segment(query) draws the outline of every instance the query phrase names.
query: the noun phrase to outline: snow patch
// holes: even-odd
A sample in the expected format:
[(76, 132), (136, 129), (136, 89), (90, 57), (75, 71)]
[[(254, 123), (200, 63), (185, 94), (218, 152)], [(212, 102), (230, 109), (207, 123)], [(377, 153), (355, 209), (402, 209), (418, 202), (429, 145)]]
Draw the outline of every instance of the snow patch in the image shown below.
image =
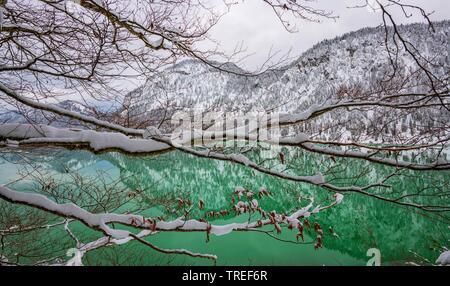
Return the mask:
[(441, 253), (437, 260), (436, 261), (437, 264), (445, 266), (448, 265), (450, 265), (450, 251), (446, 251), (442, 253)]
[(336, 204), (340, 204), (342, 201), (344, 197), (342, 194), (338, 193), (337, 192), (334, 196), (335, 198)]

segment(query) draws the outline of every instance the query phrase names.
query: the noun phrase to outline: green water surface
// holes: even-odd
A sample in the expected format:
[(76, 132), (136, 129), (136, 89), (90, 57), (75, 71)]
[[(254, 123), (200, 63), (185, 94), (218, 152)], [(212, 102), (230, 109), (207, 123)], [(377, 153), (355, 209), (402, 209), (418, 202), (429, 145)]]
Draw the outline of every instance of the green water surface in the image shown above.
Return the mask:
[[(236, 232), (223, 236), (211, 236), (207, 243), (205, 233), (187, 233), (167, 232), (148, 237), (147, 240), (163, 248), (184, 248), (197, 252), (214, 254), (218, 256), (217, 265), (365, 265), (369, 258), (367, 254), (368, 248), (380, 249), (382, 265), (402, 265), (408, 262), (426, 264), (434, 261), (439, 254), (440, 248), (449, 238), (448, 221), (439, 217), (354, 193), (345, 195), (342, 204), (315, 215), (311, 220), (319, 223), (325, 231), (324, 248), (315, 250), (311, 243), (297, 245), (294, 232), (286, 229), (275, 239), (261, 232)], [(134, 157), (116, 153), (94, 154), (84, 151), (55, 150), (36, 155), (11, 152), (0, 157), (0, 183), (5, 184), (17, 179), (25, 166), (23, 158), (34, 159), (50, 175), (60, 180), (73, 171), (88, 178), (94, 174), (107, 174), (109, 180), (119, 180), (122, 192), (129, 192), (124, 198), (136, 192), (140, 195), (117, 210), (139, 206), (141, 215), (163, 215), (169, 219), (174, 217), (168, 213), (167, 204), (172, 207), (171, 199), (181, 197), (196, 202), (201, 198), (205, 203), (205, 210), (193, 209), (191, 215), (195, 218), (203, 217), (206, 211), (216, 211), (230, 208), (230, 198), (235, 188), (239, 185), (256, 192), (263, 186), (273, 193), (272, 197), (261, 199), (260, 204), (266, 211), (275, 210), (279, 213), (286, 213), (308, 203), (298, 198), (315, 196), (317, 204), (332, 200), (332, 194), (325, 190), (306, 184), (287, 181), (253, 171), (247, 167), (227, 162), (198, 158), (179, 152), (171, 152), (153, 157)], [(313, 174), (319, 169), (337, 184), (348, 184), (363, 185), (391, 172), (392, 168), (352, 160), (340, 162), (340, 169), (332, 173), (326, 173), (334, 162), (317, 155), (301, 153), (289, 153), (290, 163), (288, 172), (299, 174)], [(125, 245), (113, 246), (89, 252), (82, 261), (87, 265), (215, 265), (212, 261), (177, 255), (163, 255), (137, 242), (132, 242)], [(31, 245), (45, 245), (46, 256), (50, 250), (64, 258), (66, 250), (75, 245), (60, 226), (47, 230), (38, 230), (33, 236), (20, 238), (5, 238), (9, 243), (2, 252), (9, 257), (19, 250), (23, 257), (18, 260), (25, 262), (39, 260), (25, 250), (15, 249), (14, 239), (32, 240)], [(429, 172), (419, 173), (406, 171), (389, 181), (397, 193), (406, 193), (426, 187), (430, 189), (449, 186), (450, 172)], [(84, 242), (88, 242), (102, 235), (78, 223), (71, 223), (72, 231)], [(31, 179), (19, 180), (11, 185), (15, 189), (36, 191), (36, 184)], [(238, 216), (228, 215), (214, 220), (215, 225), (248, 219), (247, 215)], [(449, 196), (432, 199), (442, 204), (450, 204)], [(272, 169), (287, 168), (274, 160), (270, 160)], [(26, 212), (29, 207), (15, 207), (14, 213)], [(312, 241), (315, 233), (306, 234), (305, 242)], [(327, 234), (330, 226), (339, 237)], [(262, 155), (258, 153), (248, 155), (255, 159)], [(365, 175), (353, 179), (351, 174), (361, 174)], [(43, 254), (33, 249), (40, 260)], [(269, 225), (265, 230), (273, 230)]]

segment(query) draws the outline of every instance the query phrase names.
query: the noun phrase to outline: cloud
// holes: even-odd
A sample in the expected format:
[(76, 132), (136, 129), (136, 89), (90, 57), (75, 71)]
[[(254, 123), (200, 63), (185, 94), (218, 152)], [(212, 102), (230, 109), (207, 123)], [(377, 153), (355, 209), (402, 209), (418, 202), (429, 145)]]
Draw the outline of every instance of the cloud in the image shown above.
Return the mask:
[[(305, 21), (297, 20), (296, 25), (298, 29), (298, 33), (290, 33), (286, 31), (270, 7), (261, 1), (246, 0), (232, 7), (229, 13), (225, 15), (211, 32), (212, 38), (219, 42), (223, 50), (230, 53), (242, 42), (247, 49), (246, 54), (253, 54), (240, 64), (251, 69), (257, 68), (266, 61), (270, 49), (278, 51), (280, 56), (286, 54), (290, 49), (292, 58), (298, 57), (303, 52), (315, 44), (325, 39), (330, 39), (348, 32), (357, 30), (364, 27), (375, 27), (382, 23), (381, 13), (372, 11), (366, 8), (348, 8), (362, 3), (364, 1), (352, 0), (337, 1), (333, 0), (319, 0), (313, 3), (315, 7), (333, 11), (339, 18), (335, 20), (325, 20), (321, 23), (313, 23)], [(413, 0), (404, 1), (404, 3), (419, 5), (428, 12), (435, 11), (430, 19), (437, 21), (450, 18), (450, 0), (429, 0), (425, 1)], [(398, 9), (392, 12), (398, 23), (411, 23), (425, 20), (417, 13), (407, 19)]]

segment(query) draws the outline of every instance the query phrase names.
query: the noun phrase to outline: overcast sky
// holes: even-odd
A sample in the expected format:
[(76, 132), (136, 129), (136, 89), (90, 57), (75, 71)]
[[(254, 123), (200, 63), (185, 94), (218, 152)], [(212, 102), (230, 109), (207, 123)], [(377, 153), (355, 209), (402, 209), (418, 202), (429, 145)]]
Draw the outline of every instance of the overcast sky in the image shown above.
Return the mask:
[[(236, 0), (240, 3), (232, 7), (229, 13), (223, 17), (219, 23), (212, 31), (211, 36), (220, 42), (227, 51), (231, 51), (242, 41), (247, 49), (247, 53), (256, 53), (240, 65), (253, 69), (261, 65), (267, 58), (271, 46), (275, 52), (280, 50), (280, 54), (285, 54), (292, 48), (291, 57), (296, 57), (316, 43), (324, 39), (333, 38), (347, 32), (357, 30), (364, 27), (374, 27), (381, 24), (381, 14), (366, 8), (351, 9), (347, 8), (362, 3), (362, 1), (354, 0), (317, 0), (310, 5), (332, 11), (340, 18), (333, 20), (325, 20), (321, 23), (313, 23), (300, 20), (296, 21), (298, 33), (288, 33), (281, 24), (271, 8), (260, 0)], [(420, 5), (428, 12), (434, 12), (430, 19), (437, 20), (450, 19), (450, 0), (403, 0), (404, 3)], [(424, 21), (418, 14), (407, 20), (398, 9), (394, 14), (400, 23)]]

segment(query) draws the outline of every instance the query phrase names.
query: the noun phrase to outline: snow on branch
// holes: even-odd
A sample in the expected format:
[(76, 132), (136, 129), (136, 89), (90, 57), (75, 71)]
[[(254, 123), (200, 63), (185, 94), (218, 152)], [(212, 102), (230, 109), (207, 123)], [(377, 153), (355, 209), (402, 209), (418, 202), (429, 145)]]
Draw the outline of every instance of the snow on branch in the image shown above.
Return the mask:
[(310, 143), (303, 143), (296, 145), (301, 148), (311, 152), (316, 153), (328, 155), (338, 157), (361, 159), (375, 163), (394, 167), (403, 168), (414, 170), (446, 170), (450, 169), (450, 162), (442, 159), (439, 159), (432, 163), (428, 164), (418, 164), (416, 163), (403, 161), (398, 159), (384, 158), (376, 156), (380, 152), (376, 151), (367, 153), (349, 150), (340, 150), (328, 148), (321, 147)]
[(437, 264), (439, 265), (446, 266), (450, 265), (450, 251), (444, 251), (444, 252), (440, 254), (440, 255), (436, 261)]
[[(436, 107), (443, 106), (448, 107), (450, 104), (448, 101), (435, 103), (433, 102), (429, 103), (429, 98), (436, 95), (431, 93), (429, 94), (399, 94), (383, 96), (377, 100), (373, 100), (369, 101), (365, 100), (354, 100), (336, 103), (334, 104), (326, 103), (322, 105), (314, 104), (304, 111), (296, 114), (280, 114), (279, 122), (278, 123), (280, 126), (293, 125), (312, 119), (336, 109), (358, 107), (381, 107), (397, 109), (421, 109), (427, 107)], [(408, 101), (393, 102), (392, 99), (397, 97), (411, 97), (412, 99)], [(445, 94), (441, 94), (442, 98)]]
[[(68, 224), (72, 221), (66, 221), (65, 228), (71, 237), (76, 241), (77, 247), (69, 252), (74, 257), (68, 261), (66, 265), (82, 265), (82, 259), (84, 254), (89, 251), (113, 244), (119, 245), (127, 243), (132, 240), (136, 240), (160, 252), (170, 254), (180, 254), (195, 257), (216, 260), (218, 256), (193, 252), (183, 249), (164, 249), (154, 245), (143, 239), (146, 236), (166, 231), (195, 231), (206, 232), (208, 236), (212, 234), (219, 236), (228, 234), (234, 231), (249, 231), (258, 229), (268, 225), (273, 225), (279, 234), (281, 230), (281, 225), (285, 225), (289, 230), (298, 229), (297, 238), (303, 238), (303, 225), (309, 228), (311, 227), (308, 218), (312, 215), (336, 205), (342, 201), (343, 195), (336, 196), (336, 200), (324, 207), (318, 206), (311, 210), (314, 202), (312, 198), (310, 204), (295, 211), (290, 215), (279, 214), (274, 211), (266, 212), (261, 208), (251, 192), (246, 192), (246, 196), (251, 199), (251, 203), (239, 201), (233, 208), (237, 215), (244, 213), (257, 213), (261, 214), (261, 219), (239, 223), (231, 223), (224, 225), (213, 225), (207, 221), (191, 219), (187, 220), (183, 217), (170, 221), (164, 221), (152, 218), (146, 218), (140, 215), (107, 213), (92, 213), (81, 208), (73, 203), (59, 204), (42, 195), (33, 193), (16, 191), (4, 186), (0, 186), (0, 198), (15, 204), (27, 205), (63, 217), (79, 221), (91, 228), (103, 232), (106, 236), (86, 244), (82, 244), (69, 229)], [(314, 228), (318, 235), (315, 248), (322, 247), (323, 232), (319, 224), (315, 223)], [(142, 230), (136, 235), (130, 231), (113, 228), (108, 225), (114, 223)], [(260, 191), (260, 196), (267, 194), (267, 192)], [(303, 223), (299, 220), (303, 218)]]
[(10, 202), (26, 205), (59, 215), (63, 217), (76, 219), (82, 222), (88, 226), (103, 232), (107, 235), (116, 238), (124, 238), (129, 236), (129, 232), (124, 230), (111, 229), (107, 224), (115, 222), (125, 224), (131, 224), (132, 220), (141, 219), (141, 217), (130, 215), (108, 214), (109, 213), (101, 214), (93, 214), (83, 209), (72, 203), (60, 204), (57, 203), (40, 194), (30, 193), (15, 191), (4, 186), (0, 186), (0, 197)]
[[(61, 129), (44, 125), (10, 124), (2, 124), (0, 128), (0, 138), (6, 138), (20, 141), (6, 140), (6, 146), (14, 147), (31, 145), (32, 146), (48, 145), (59, 146), (71, 146), (80, 147), (83, 143), (91, 150), (98, 152), (114, 150), (129, 154), (152, 154), (174, 149), (199, 157), (225, 161), (243, 165), (263, 173), (283, 179), (315, 185), (334, 192), (354, 192), (402, 205), (429, 211), (445, 211), (449, 209), (441, 206), (432, 208), (424, 205), (416, 204), (393, 198), (389, 198), (370, 193), (369, 189), (380, 187), (389, 187), (384, 182), (370, 183), (365, 186), (337, 186), (327, 182), (322, 173), (318, 172), (314, 175), (300, 176), (267, 168), (251, 160), (243, 154), (225, 154), (208, 150), (198, 150), (184, 146), (175, 146), (170, 139), (164, 136), (158, 136), (153, 139), (132, 139), (120, 133), (99, 132), (90, 130)], [(308, 151), (333, 156), (363, 159), (372, 162), (395, 167), (418, 170), (442, 170), (449, 169), (449, 163), (441, 160), (430, 164), (417, 164), (386, 158), (376, 157), (374, 153), (366, 153), (325, 148), (309, 143), (301, 143), (296, 145)], [(281, 140), (281, 143), (291, 144), (305, 139), (303, 135), (296, 139)]]
[[(173, 146), (170, 138), (162, 137), (151, 139), (132, 139), (120, 133), (99, 132), (90, 130), (83, 130), (63, 129), (42, 125), (14, 124), (2, 124), (0, 128), (0, 138), (7, 138), (20, 141), (8, 140), (6, 145), (12, 147), (32, 145), (78, 146), (83, 143), (90, 149), (97, 152), (108, 150), (115, 150), (130, 154), (151, 154), (165, 151), (175, 148), (186, 153), (199, 157), (215, 159), (240, 164), (266, 174), (291, 181), (306, 183), (322, 187), (334, 192), (355, 192), (374, 197), (378, 199), (392, 201), (398, 204), (429, 210), (423, 206), (371, 194), (367, 190), (377, 187), (387, 187), (382, 183), (369, 184), (365, 186), (336, 186), (327, 182), (321, 173), (308, 176), (301, 176), (266, 168), (252, 161), (243, 154), (233, 154), (229, 155), (208, 150), (199, 150), (183, 146)], [(448, 162), (442, 162), (426, 165), (413, 164), (386, 158), (380, 158), (367, 154), (351, 151), (342, 151), (322, 148), (308, 143), (300, 143), (300, 147), (312, 152), (321, 153), (333, 156), (357, 158), (387, 165), (420, 170), (439, 170), (448, 169)]]
[(132, 135), (137, 135), (141, 136), (143, 133), (143, 131), (130, 128), (126, 128), (122, 126), (95, 118), (90, 116), (83, 115), (79, 113), (68, 110), (51, 104), (41, 103), (30, 99), (19, 94), (0, 83), (0, 90), (10, 97), (17, 101), (30, 107), (46, 111), (52, 112), (56, 114), (69, 117), (75, 119), (101, 127), (111, 130), (117, 131), (125, 134)]
[(127, 153), (138, 153), (142, 154), (160, 152), (172, 148), (166, 144), (149, 139), (133, 139), (121, 133), (101, 132), (90, 130), (66, 129), (53, 127), (45, 125), (17, 124), (4, 124), (0, 126), (0, 138), (6, 138), (16, 140), (20, 140), (19, 142), (9, 141), (9, 146), (44, 145), (64, 145), (87, 144), (89, 148), (97, 152), (105, 150), (118, 150)]

